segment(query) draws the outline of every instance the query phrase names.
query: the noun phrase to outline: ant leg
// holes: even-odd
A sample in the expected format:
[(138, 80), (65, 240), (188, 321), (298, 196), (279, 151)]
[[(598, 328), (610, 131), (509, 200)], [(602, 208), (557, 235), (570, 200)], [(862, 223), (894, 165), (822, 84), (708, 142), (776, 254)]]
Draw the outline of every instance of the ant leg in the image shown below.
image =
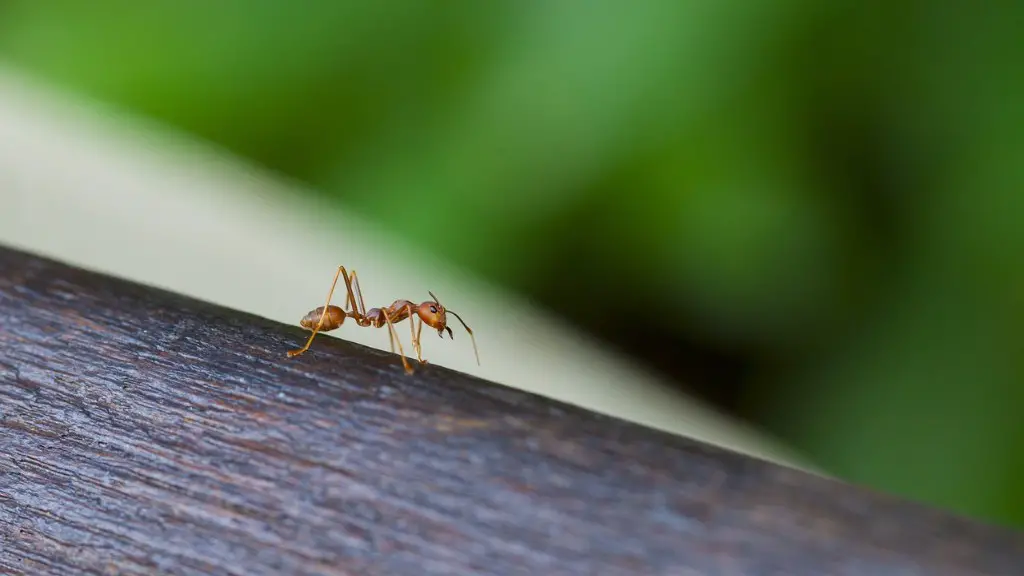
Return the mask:
[(395, 340), (397, 337), (397, 333), (392, 330), (389, 330), (389, 344), (391, 353), (395, 353)]
[(351, 281), (350, 290), (354, 290), (353, 294), (358, 294), (359, 303), (360, 307), (356, 309), (355, 298), (353, 295), (353, 308), (362, 315), (365, 316), (366, 312), (366, 309), (361, 290), (355, 270), (350, 272), (349, 277)]
[[(417, 346), (421, 349), (422, 343), (421, 336), (423, 324), (423, 320), (418, 318), (419, 321), (417, 327), (416, 338)], [(422, 364), (428, 364), (428, 361), (423, 359), (420, 356), (420, 360)]]
[[(365, 310), (360, 311), (357, 307), (355, 298), (353, 292), (352, 278), (355, 274), (354, 270), (350, 272), (346, 270), (344, 266), (339, 266), (338, 271), (345, 281), (347, 293), (346, 300), (346, 306), (351, 306), (352, 310), (357, 314), (353, 318), (358, 319), (360, 315), (365, 315)], [(338, 273), (336, 274), (335, 283), (337, 282)]]
[(339, 266), (334, 278), (325, 303), (323, 311), (317, 324), (314, 328), (306, 343), (301, 349), (291, 350), (287, 352), (287, 357), (294, 357), (303, 353), (309, 349), (314, 338), (321, 328), (329, 307), (339, 276), (344, 275), (348, 292), (348, 301), (352, 302), (354, 307), (354, 300), (349, 279), (344, 266)]
[[(421, 318), (413, 313), (412, 306), (407, 304), (406, 306), (406, 310), (409, 316), (411, 339), (416, 352), (418, 361), (422, 364), (427, 364), (428, 362), (422, 358), (422, 352), (420, 336), (423, 323)], [(414, 330), (414, 324), (416, 320), (420, 320), (418, 325)]]
[(386, 309), (381, 309), (387, 323), (393, 341), (397, 341), (399, 353), (404, 368), (407, 374), (411, 374), (414, 372), (408, 363), (403, 351), (400, 340)]

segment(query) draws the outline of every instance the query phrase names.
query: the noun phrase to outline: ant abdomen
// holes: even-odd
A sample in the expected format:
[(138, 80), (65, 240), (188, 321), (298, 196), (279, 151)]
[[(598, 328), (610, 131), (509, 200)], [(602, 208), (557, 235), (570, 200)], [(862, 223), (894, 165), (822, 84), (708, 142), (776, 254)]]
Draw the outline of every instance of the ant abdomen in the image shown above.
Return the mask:
[[(346, 318), (346, 314), (344, 310), (337, 306), (332, 305), (327, 307), (327, 312), (320, 327), (319, 331), (329, 331), (334, 330), (342, 326)], [(300, 321), (300, 326), (308, 330), (314, 330), (319, 322), (325, 308), (321, 306), (305, 315)]]

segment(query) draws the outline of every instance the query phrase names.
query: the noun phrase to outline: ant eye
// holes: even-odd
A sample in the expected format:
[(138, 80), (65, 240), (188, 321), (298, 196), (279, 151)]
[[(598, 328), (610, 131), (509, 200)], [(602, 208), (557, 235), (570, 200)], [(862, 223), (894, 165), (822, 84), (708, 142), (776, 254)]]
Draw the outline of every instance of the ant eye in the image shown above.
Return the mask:
[(437, 307), (433, 305), (431, 305), (430, 308), (431, 313), (437, 313)]

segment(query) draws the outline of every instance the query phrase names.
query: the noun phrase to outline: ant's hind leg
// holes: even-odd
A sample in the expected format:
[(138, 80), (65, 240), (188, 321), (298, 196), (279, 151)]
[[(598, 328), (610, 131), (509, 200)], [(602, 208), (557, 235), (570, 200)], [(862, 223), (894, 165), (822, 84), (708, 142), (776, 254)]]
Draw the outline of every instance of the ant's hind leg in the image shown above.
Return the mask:
[(351, 270), (348, 277), (350, 281), (349, 289), (351, 294), (357, 294), (358, 296), (359, 307), (357, 309), (355, 296), (352, 297), (353, 308), (361, 315), (366, 315), (366, 309), (358, 279), (355, 270)]
[(287, 355), (289, 358), (297, 356), (307, 351), (316, 335), (320, 330), (327, 315), (332, 297), (336, 287), (339, 276), (344, 275), (346, 286), (348, 290), (348, 301), (352, 303), (354, 308), (355, 299), (353, 295), (349, 278), (344, 266), (339, 266), (331, 285), (323, 310), (317, 323), (307, 341), (302, 348), (288, 351)]

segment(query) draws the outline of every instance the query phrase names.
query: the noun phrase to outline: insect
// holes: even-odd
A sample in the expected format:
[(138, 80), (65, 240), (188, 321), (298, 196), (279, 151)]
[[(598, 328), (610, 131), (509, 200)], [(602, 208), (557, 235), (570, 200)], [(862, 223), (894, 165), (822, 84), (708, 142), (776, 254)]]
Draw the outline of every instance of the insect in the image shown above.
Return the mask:
[[(447, 331), (450, 339), (454, 340), (453, 332), (447, 324), (447, 313), (455, 316), (468, 332), (472, 341), (477, 362), (479, 365), (479, 356), (473, 332), (457, 313), (444, 307), (433, 293), (428, 291), (432, 299), (419, 304), (403, 299), (396, 300), (388, 307), (366, 309), (355, 270), (348, 272), (344, 266), (339, 266), (324, 305), (309, 312), (300, 321), (300, 326), (312, 332), (304, 347), (286, 352), (289, 358), (297, 356), (308, 350), (317, 333), (334, 330), (342, 326), (347, 318), (351, 318), (358, 326), (380, 328), (387, 326), (389, 330), (389, 341), (394, 354), (396, 341), (405, 372), (412, 374), (413, 370), (406, 358), (400, 339), (394, 325), (409, 318), (411, 339), (418, 361), (422, 364), (429, 363), (422, 358), (421, 333), (424, 324), (436, 330), (440, 338)], [(346, 306), (351, 306), (351, 312), (330, 303), (339, 278), (344, 279), (347, 291)]]

